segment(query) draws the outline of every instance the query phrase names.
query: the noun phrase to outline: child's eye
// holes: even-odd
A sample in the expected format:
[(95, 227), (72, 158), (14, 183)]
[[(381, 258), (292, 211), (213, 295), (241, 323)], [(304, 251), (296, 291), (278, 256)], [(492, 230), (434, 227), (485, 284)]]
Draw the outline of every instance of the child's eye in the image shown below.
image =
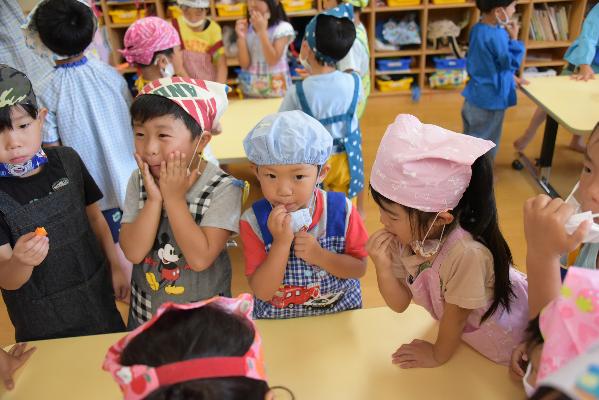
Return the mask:
[(143, 133), (137, 132), (135, 134), (136, 137), (143, 137), (144, 135)]
[(170, 137), (170, 135), (162, 133), (158, 135), (160, 139), (161, 138), (166, 138)]
[(17, 127), (20, 129), (25, 129), (31, 125), (31, 123), (24, 123), (26, 124), (22, 124)]
[(273, 174), (266, 174), (267, 177), (271, 179), (276, 179), (276, 176)]
[(592, 172), (591, 168), (585, 165), (584, 167), (583, 165), (583, 173), (590, 173)]
[(303, 175), (297, 175), (294, 177), (298, 180), (301, 180), (307, 176)]

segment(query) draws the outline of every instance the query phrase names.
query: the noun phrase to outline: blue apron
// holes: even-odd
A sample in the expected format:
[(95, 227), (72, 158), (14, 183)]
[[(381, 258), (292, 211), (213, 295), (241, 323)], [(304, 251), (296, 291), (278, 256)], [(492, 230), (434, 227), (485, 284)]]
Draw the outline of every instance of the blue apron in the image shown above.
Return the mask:
[(335, 123), (344, 123), (346, 127), (346, 135), (342, 138), (334, 139), (333, 146), (333, 153), (339, 153), (346, 152), (348, 157), (349, 170), (350, 174), (350, 184), (347, 196), (353, 198), (364, 189), (364, 170), (362, 152), (362, 140), (359, 125), (357, 129), (353, 131), (351, 126), (356, 110), (359, 97), (360, 83), (360, 79), (357, 73), (351, 72), (355, 82), (353, 97), (350, 107), (346, 113), (322, 119), (318, 119), (312, 112), (308, 104), (303, 85), (303, 81), (296, 82), (296, 92), (303, 112), (319, 121), (322, 125), (326, 127)]
[[(358, 279), (344, 279), (335, 277), (323, 269), (316, 266), (310, 265), (295, 255), (292, 245), (285, 273), (284, 279), (279, 289), (268, 303), (255, 297), (254, 318), (279, 319), (318, 315), (338, 312), (351, 309), (361, 308), (362, 304), (360, 284)], [(326, 234), (321, 238), (317, 239), (322, 248), (335, 253), (344, 254), (345, 248), (346, 198), (343, 193), (328, 192), (326, 210)], [(268, 217), (272, 209), (271, 205), (264, 199), (255, 203), (252, 207), (260, 229), (267, 254), (272, 246), (273, 238), (267, 226)]]

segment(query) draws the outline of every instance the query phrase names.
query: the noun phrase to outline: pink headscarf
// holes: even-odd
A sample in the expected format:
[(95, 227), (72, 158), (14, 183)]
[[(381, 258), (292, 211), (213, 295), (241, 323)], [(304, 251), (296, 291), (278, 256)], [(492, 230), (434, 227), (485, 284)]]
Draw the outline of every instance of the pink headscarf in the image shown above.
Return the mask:
[(472, 173), (471, 166), (475, 160), (495, 146), (493, 142), (453, 132), (434, 125), (422, 124), (415, 116), (401, 113), (388, 128), (380, 144), (372, 170), (370, 184), (380, 194), (401, 205), (427, 212), (437, 212), (450, 210), (456, 207), (469, 184)]
[(164, 20), (158, 17), (147, 17), (138, 20), (127, 29), (124, 38), (124, 44), (125, 48), (119, 51), (125, 58), (127, 62), (131, 64), (135, 63), (149, 66), (155, 53), (159, 51), (170, 49), (181, 44), (179, 34), (173, 26)]

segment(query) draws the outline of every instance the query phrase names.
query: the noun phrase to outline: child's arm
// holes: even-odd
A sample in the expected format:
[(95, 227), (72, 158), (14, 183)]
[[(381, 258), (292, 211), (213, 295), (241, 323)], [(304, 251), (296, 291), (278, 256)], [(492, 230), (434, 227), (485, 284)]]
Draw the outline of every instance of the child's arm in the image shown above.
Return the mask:
[(599, 5), (595, 5), (588, 14), (583, 23), (581, 33), (567, 51), (564, 59), (574, 65), (579, 67), (579, 71), (575, 78), (581, 80), (588, 80), (594, 78), (594, 72), (591, 67), (594, 60), (597, 46), (599, 43)]
[(30, 357), (36, 349), (36, 347), (27, 348), (26, 342), (13, 345), (10, 350), (6, 352), (0, 348), (0, 379), (2, 379), (4, 386), (7, 390), (12, 390), (14, 387), (13, 375)]
[(9, 244), (0, 245), (0, 287), (6, 290), (16, 290), (23, 286), (30, 278), (34, 268), (43, 262), (47, 255), (49, 250), (49, 241), (47, 237), (36, 235), (33, 231), (18, 238), (13, 249)]
[(227, 79), (228, 71), (226, 56), (222, 54), (218, 57), (217, 61), (216, 72), (216, 80), (217, 82), (225, 84)]
[(283, 55), (289, 43), (289, 37), (282, 37), (274, 40), (272, 43), (268, 35), (268, 20), (258, 12), (253, 12), (250, 19), (251, 23), (255, 30), (260, 40), (265, 59), (269, 66), (273, 66), (277, 64)]
[(369, 255), (375, 265), (379, 290), (387, 305), (394, 311), (400, 313), (404, 312), (410, 304), (412, 297), (410, 290), (394, 275), (392, 268), (392, 259), (391, 257), (392, 245), (394, 238), (393, 234), (384, 229), (381, 229), (373, 234), (368, 241), (366, 248)]
[(238, 53), (238, 57), (241, 69), (248, 69), (250, 64), (250, 56), (247, 44), (248, 23), (247, 19), (241, 19), (236, 21), (235, 30), (237, 37)]
[(572, 207), (559, 198), (553, 199), (545, 195), (539, 195), (525, 202), (524, 211), (524, 224), (527, 247), (527, 254), (526, 263), (527, 267), (529, 314), (530, 319), (537, 317), (543, 308), (559, 295), (561, 287), (560, 262), (560, 256), (576, 249), (581, 243), (590, 227), (588, 221), (583, 222), (571, 236), (565, 231), (565, 223), (575, 211)]
[(441, 365), (445, 363), (451, 358), (461, 341), (461, 337), (468, 317), (472, 310), (462, 308), (452, 304), (445, 303), (444, 308), (444, 313), (441, 319), (436, 343), (432, 344), (426, 341), (417, 339), (408, 344), (402, 345), (392, 356), (394, 364), (398, 364), (403, 368), (433, 368)]
[(197, 170), (187, 177), (187, 159), (184, 154), (178, 152), (170, 155), (168, 163), (161, 166), (159, 185), (169, 222), (177, 243), (183, 253), (188, 264), (194, 271), (201, 271), (209, 268), (225, 247), (227, 241), (231, 234), (229, 230), (218, 228), (198, 226), (190, 212), (185, 196), (197, 177)]
[(309, 264), (317, 266), (324, 269), (336, 277), (344, 279), (359, 278), (365, 274), (367, 264), (366, 259), (359, 259), (347, 254), (337, 254), (322, 248), (315, 237), (306, 232), (300, 231), (295, 236), (294, 248), (296, 256), (300, 258)]
[(291, 227), (291, 218), (284, 206), (280, 205), (273, 209), (268, 218), (267, 225), (273, 237), (273, 242), (265, 260), (248, 279), (250, 286), (256, 297), (264, 301), (270, 301), (283, 281), (289, 257), (291, 245), (293, 241), (294, 237)]
[(109, 263), (115, 297), (119, 300), (128, 300), (130, 285), (120, 266), (120, 264), (110, 229), (100, 209), (97, 202), (86, 206), (86, 213), (92, 229)]
[[(149, 253), (153, 246), (159, 227), (162, 210), (162, 197), (159, 189), (149, 169), (147, 163), (143, 163), (140, 157), (136, 153), (135, 158), (139, 168), (142, 173), (143, 182), (148, 196), (143, 208), (132, 222), (122, 224), (120, 234), (120, 245), (127, 259), (133, 263), (138, 264), (142, 262), (145, 256)], [(138, 193), (131, 193), (137, 200)], [(127, 200), (130, 196), (128, 189)]]

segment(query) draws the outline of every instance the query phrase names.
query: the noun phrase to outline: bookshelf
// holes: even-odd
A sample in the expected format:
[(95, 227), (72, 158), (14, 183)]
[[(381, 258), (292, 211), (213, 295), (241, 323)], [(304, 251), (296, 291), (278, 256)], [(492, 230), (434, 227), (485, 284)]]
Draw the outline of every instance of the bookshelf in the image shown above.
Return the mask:
[[(480, 16), (473, 0), (444, 4), (436, 4), (431, 0), (421, 0), (420, 4), (414, 5), (389, 7), (373, 0), (362, 12), (361, 18), (369, 37), (371, 53), (370, 65), (372, 88), (372, 96), (388, 96), (410, 94), (410, 92), (380, 92), (376, 87), (375, 80), (383, 73), (378, 73), (375, 68), (376, 59), (403, 57), (412, 57), (412, 62), (409, 69), (390, 74), (394, 79), (411, 76), (424, 93), (447, 92), (442, 89), (431, 89), (428, 84), (428, 77), (435, 72), (433, 58), (452, 54), (450, 47), (433, 48), (427, 41), (427, 27), (430, 22), (446, 19), (465, 23), (458, 40), (461, 45), (467, 45), (469, 32)], [(567, 49), (580, 33), (581, 26), (588, 6), (596, 2), (592, 0), (517, 0), (517, 11), (520, 15), (521, 25), (520, 38), (526, 45), (526, 54), (522, 69), (529, 67), (544, 67), (561, 68), (567, 63), (562, 59)], [(422, 45), (408, 46), (396, 51), (376, 51), (374, 33), (377, 22), (393, 17), (400, 18), (410, 13), (415, 14), (420, 28)], [(111, 61), (115, 66), (124, 62), (117, 49), (122, 48), (122, 40), (128, 24), (113, 23), (110, 17), (110, 10), (138, 4), (139, 10), (146, 10), (147, 15), (156, 15), (163, 18), (167, 17), (167, 6), (173, 1), (159, 0), (133, 0), (129, 1), (99, 0), (107, 33), (112, 49)], [(565, 6), (569, 29), (566, 40), (533, 40), (529, 37), (534, 10)], [(322, 0), (313, 0), (312, 9), (305, 11), (288, 13), (290, 21), (297, 29), (297, 24), (307, 23), (310, 17), (323, 10)], [(223, 26), (228, 25), (233, 26), (239, 17), (218, 16), (215, 0), (211, 0), (210, 17)], [(234, 69), (240, 65), (234, 58), (228, 60), (230, 79), (228, 83), (235, 85)], [(133, 72), (131, 68), (124, 72)]]

